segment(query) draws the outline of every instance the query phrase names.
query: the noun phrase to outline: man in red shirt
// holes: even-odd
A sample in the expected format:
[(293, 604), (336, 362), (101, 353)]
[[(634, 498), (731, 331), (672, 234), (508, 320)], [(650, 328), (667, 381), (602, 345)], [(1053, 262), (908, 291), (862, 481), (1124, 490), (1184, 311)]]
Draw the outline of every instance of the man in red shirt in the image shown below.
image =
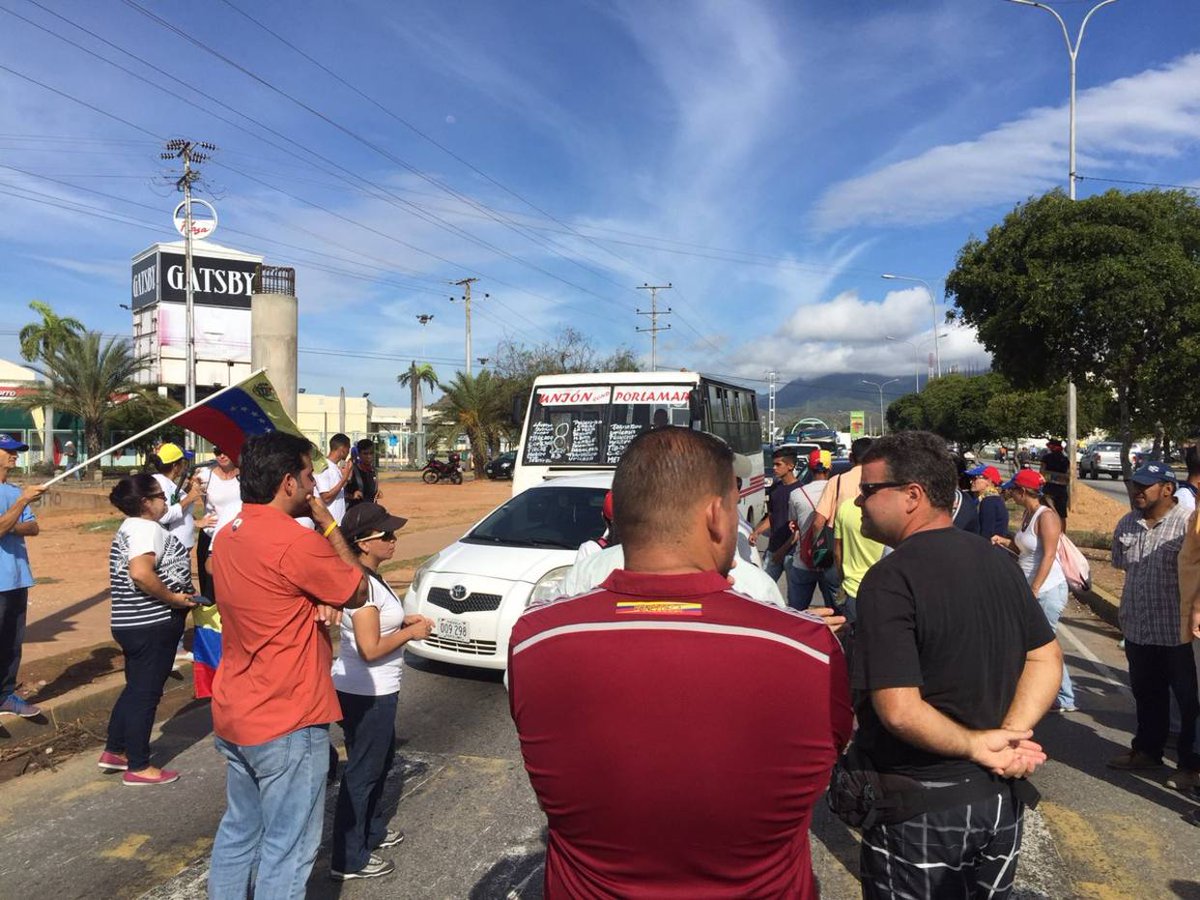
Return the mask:
[(845, 664), (837, 642), (820, 617), (757, 602), (732, 590), (728, 579), (737, 540), (737, 492), (729, 447), (712, 436), (678, 427), (644, 432), (631, 443), (618, 466), (613, 485), (615, 524), (622, 536), (626, 563), (595, 591), (530, 607), (512, 630), (508, 675), (511, 707), (530, 781), (549, 820), (545, 896), (674, 897), (816, 896), (808, 839), (811, 810), (824, 791), (836, 756), (849, 739), (852, 720)]
[[(227, 808), (214, 841), (208, 885), (209, 898), (246, 898), (253, 876), (255, 897), (302, 898), (320, 843), (329, 749), (328, 724), (342, 717), (331, 677), (332, 652), (327, 625), (338, 620), (341, 607), (361, 607), (368, 590), (363, 571), (315, 489), (309, 441), (279, 431), (249, 438), (240, 456), (242, 509), (239, 516), (219, 531), (211, 559), (222, 619), (223, 656), (213, 683), (212, 710), (216, 747), (227, 759)], [(317, 530), (311, 530), (294, 521), (297, 516), (312, 516)]]

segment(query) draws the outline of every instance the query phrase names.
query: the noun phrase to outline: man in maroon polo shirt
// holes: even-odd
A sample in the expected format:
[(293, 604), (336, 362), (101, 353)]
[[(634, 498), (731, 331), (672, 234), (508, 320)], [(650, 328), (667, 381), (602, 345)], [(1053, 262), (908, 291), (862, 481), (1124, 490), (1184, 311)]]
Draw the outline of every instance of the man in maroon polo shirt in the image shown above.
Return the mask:
[(631, 443), (617, 469), (613, 486), (615, 523), (622, 536), (626, 568), (617, 570), (596, 591), (531, 607), (517, 622), (510, 642), (509, 699), (529, 777), (549, 822), (545, 896), (731, 897), (758, 896), (816, 896), (808, 839), (811, 811), (823, 792), (838, 753), (850, 738), (852, 718), (845, 664), (837, 642), (819, 617), (760, 603), (732, 590), (727, 579), (737, 543), (737, 494), (730, 448), (714, 437), (679, 427), (645, 432)]

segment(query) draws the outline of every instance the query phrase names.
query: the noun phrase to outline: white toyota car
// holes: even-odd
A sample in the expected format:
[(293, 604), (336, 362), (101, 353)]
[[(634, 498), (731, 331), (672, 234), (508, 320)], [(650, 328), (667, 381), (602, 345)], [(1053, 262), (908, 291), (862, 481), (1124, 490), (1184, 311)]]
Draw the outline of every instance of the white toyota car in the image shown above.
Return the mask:
[(558, 597), (564, 575), (574, 562), (578, 546), (603, 534), (602, 506), (605, 494), (612, 486), (613, 472), (557, 478), (534, 485), (495, 509), (453, 544), (426, 560), (416, 571), (404, 600), (405, 614), (421, 614), (436, 620), (436, 629), (428, 639), (408, 643), (407, 650), (420, 657), (469, 666), (502, 670), (506, 668), (510, 633), (518, 617), (532, 601)]

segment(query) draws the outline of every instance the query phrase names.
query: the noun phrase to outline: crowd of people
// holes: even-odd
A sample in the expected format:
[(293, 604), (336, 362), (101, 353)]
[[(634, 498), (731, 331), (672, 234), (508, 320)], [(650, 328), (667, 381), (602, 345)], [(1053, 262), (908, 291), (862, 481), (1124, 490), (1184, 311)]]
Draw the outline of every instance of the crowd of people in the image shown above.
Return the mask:
[[(864, 897), (1009, 896), (1016, 875), (1025, 811), (1039, 799), (1028, 779), (1048, 758), (1032, 732), (1047, 711), (1075, 712), (1077, 701), (1054, 634), (1069, 594), (1061, 553), (1066, 528), (1050, 480), (1026, 467), (1005, 483), (995, 466), (957, 467), (942, 438), (917, 431), (854, 442), (851, 469), (831, 478), (828, 455), (777, 451), (767, 513), (758, 524), (742, 521), (737, 505), (747, 463), (714, 436), (665, 426), (637, 436), (620, 461), (604, 508), (605, 535), (581, 548), (559, 599), (530, 606), (513, 629), (507, 678), (511, 709), (530, 781), (549, 823), (545, 875), (547, 896), (816, 896), (808, 833), (814, 806), (824, 795), (841, 820), (862, 831), (860, 874)], [(216, 748), (226, 760), (226, 807), (213, 846), (208, 886), (210, 897), (303, 896), (320, 845), (331, 756), (329, 725), (340, 722), (347, 752), (334, 814), (330, 877), (338, 881), (389, 875), (395, 865), (379, 853), (405, 839), (384, 814), (383, 785), (393, 764), (404, 646), (432, 634), (433, 620), (409, 614), (381, 573), (407, 520), (384, 508), (369, 449), (337, 434), (318, 475), (307, 440), (274, 431), (247, 440), (236, 460), (217, 447), (208, 466), (172, 442), (156, 449), (150, 474), (128, 475), (112, 489), (110, 501), (124, 516), (110, 548), (111, 630), (124, 655), (126, 686), (114, 706), (99, 766), (136, 788), (171, 784), (181, 773), (153, 765), (149, 736), (190, 612), (194, 615), (197, 696), (210, 695)], [(1117, 770), (1158, 768), (1167, 746), (1172, 694), (1182, 720), (1168, 786), (1191, 792), (1200, 782), (1195, 730), (1200, 715), (1192, 640), (1200, 636), (1200, 525), (1170, 467), (1150, 462), (1132, 474), (1130, 511), (1115, 528), (1111, 561), (1126, 574), (1120, 614), (1138, 725), (1130, 749), (1108, 763)], [(39, 715), (16, 691), (31, 574), (24, 542), (39, 533), (33, 507), (45, 488), (7, 483), (24, 444), (0, 435), (0, 715)], [(1192, 451), (1187, 484), (1200, 483), (1200, 458)], [(1022, 516), (1010, 531), (1005, 496)], [(333, 659), (330, 629), (340, 629), (340, 653)]]

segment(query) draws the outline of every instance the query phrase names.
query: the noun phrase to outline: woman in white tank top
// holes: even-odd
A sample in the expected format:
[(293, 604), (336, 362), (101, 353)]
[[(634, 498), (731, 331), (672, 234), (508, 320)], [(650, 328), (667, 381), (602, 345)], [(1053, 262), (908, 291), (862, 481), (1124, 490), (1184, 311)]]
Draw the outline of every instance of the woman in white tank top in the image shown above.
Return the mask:
[[(1005, 485), (1008, 495), (1023, 512), (1022, 524), (1011, 540), (1000, 536), (992, 537), (993, 542), (1007, 547), (1018, 555), (1018, 562), (1050, 625), (1055, 629), (1069, 597), (1069, 590), (1065, 575), (1057, 559), (1058, 544), (1062, 533), (1062, 521), (1053, 508), (1043, 503), (1042, 487), (1044, 480), (1039, 473), (1026, 468)], [(1073, 688), (1068, 669), (1064, 663), (1061, 683), (1054, 709), (1060, 712), (1071, 712), (1076, 709)]]

